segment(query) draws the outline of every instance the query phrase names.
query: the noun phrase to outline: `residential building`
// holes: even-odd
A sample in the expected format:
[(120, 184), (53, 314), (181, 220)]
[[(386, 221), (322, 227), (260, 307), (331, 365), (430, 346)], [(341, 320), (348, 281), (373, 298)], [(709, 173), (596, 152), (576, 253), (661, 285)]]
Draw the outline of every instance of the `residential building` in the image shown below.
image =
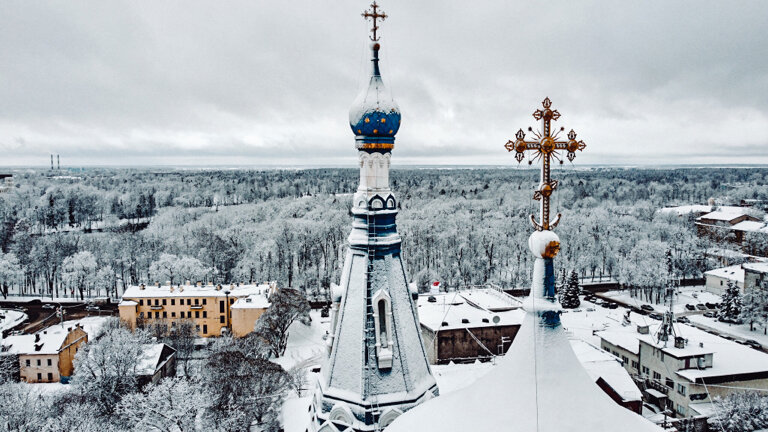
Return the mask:
[(705, 289), (708, 291), (721, 296), (730, 282), (734, 283), (743, 291), (744, 288), (745, 274), (741, 264), (710, 270), (704, 273), (705, 279)]
[(139, 385), (142, 386), (146, 384), (154, 384), (164, 377), (175, 376), (176, 368), (176, 350), (169, 346), (163, 343), (143, 344), (143, 351), (138, 360), (136, 371)]
[(734, 243), (741, 244), (747, 231), (753, 231), (765, 225), (757, 218), (750, 215), (743, 211), (735, 211), (729, 210), (720, 210), (711, 212), (701, 216), (696, 219), (697, 232), (700, 236), (705, 237), (722, 238)]
[[(478, 289), (431, 295), (419, 295), (418, 312), (422, 337), (430, 364), (443, 364), (451, 362), (473, 362), (477, 360), (486, 360), (506, 353), (520, 328), (525, 313), (518, 309), (520, 305), (512, 296), (492, 290)], [(511, 303), (515, 308), (508, 307)]]
[(677, 333), (685, 336), (672, 338), (667, 342), (656, 340), (657, 325), (637, 327), (640, 331), (636, 333), (628, 329), (621, 329), (598, 332), (603, 349), (628, 359), (624, 363), (625, 369), (632, 374), (641, 385), (648, 399), (665, 409), (669, 409), (678, 417), (688, 417), (703, 414), (715, 397), (728, 395), (740, 388), (768, 389), (768, 354), (685, 325), (680, 325)]
[(193, 320), (200, 337), (218, 336), (228, 331), (238, 336), (244, 336), (253, 330), (256, 322), (269, 306), (268, 297), (277, 289), (275, 281), (258, 285), (248, 284), (233, 284), (228, 286), (216, 285), (191, 284), (188, 282), (182, 285), (159, 285), (150, 286), (142, 285), (129, 287), (125, 292), (119, 305), (120, 319), (133, 329), (158, 320), (166, 320), (172, 327), (180, 320)]
[(0, 173), (0, 193), (5, 193), (10, 191), (13, 189), (14, 185), (13, 175), (8, 173)]
[(20, 380), (30, 383), (68, 382), (74, 371), (74, 357), (80, 346), (88, 341), (88, 335), (79, 325), (72, 327), (67, 327), (60, 325), (54, 325), (34, 334), (9, 336), (2, 341), (2, 355), (17, 355), (19, 360)]
[(768, 282), (768, 262), (756, 262), (754, 263), (746, 263), (742, 265), (744, 273), (744, 292), (758, 288), (763, 282)]

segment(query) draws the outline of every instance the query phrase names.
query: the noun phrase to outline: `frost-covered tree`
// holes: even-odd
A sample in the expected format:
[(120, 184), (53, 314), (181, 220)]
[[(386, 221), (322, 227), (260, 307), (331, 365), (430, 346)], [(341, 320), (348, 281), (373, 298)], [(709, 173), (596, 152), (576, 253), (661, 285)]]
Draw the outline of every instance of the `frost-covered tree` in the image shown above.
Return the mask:
[(281, 366), (263, 358), (249, 356), (239, 349), (238, 344), (227, 344), (226, 340), (233, 341), (228, 337), (208, 359), (203, 370), (203, 384), (209, 391), (210, 410), (206, 419), (220, 431), (238, 431), (249, 430), (255, 422), (261, 431), (280, 431), (279, 416), (285, 394), (291, 387), (291, 378)]
[(143, 392), (130, 394), (123, 398), (116, 410), (118, 416), (122, 417), (132, 430), (182, 432), (199, 430), (197, 424), (209, 403), (207, 391), (197, 381), (184, 378), (165, 378), (157, 384), (147, 386)]
[(163, 283), (168, 280), (172, 285), (178, 282), (179, 280), (176, 270), (176, 263), (178, 262), (179, 258), (175, 255), (167, 253), (162, 253), (156, 261), (152, 262), (149, 268), (149, 276), (156, 281)]
[(19, 283), (23, 275), (23, 272), (18, 259), (15, 254), (11, 253), (0, 254), (0, 291), (5, 299), (7, 298), (9, 290), (9, 286), (11, 286)]
[(172, 254), (162, 253), (159, 258), (150, 265), (149, 272), (151, 278), (158, 282), (168, 281), (172, 284), (181, 284), (188, 280), (193, 282), (205, 280), (210, 270), (198, 259), (186, 256), (180, 257)]
[(288, 330), (292, 323), (298, 319), (305, 320), (309, 319), (310, 306), (304, 295), (300, 292), (294, 289), (280, 289), (269, 297), (271, 305), (267, 310), (258, 320), (255, 326), (255, 331), (258, 336), (265, 340), (270, 347), (273, 355), (279, 357), (284, 354), (287, 344), (289, 334)]
[(32, 386), (25, 383), (7, 383), (0, 386), (0, 432), (34, 432), (43, 430), (50, 405), (48, 398), (41, 395), (39, 391)]
[(19, 376), (20, 368), (18, 355), (8, 353), (0, 354), (0, 384), (4, 384), (10, 382), (15, 382), (19, 380)]
[(580, 302), (579, 295), (580, 291), (578, 275), (574, 269), (571, 273), (567, 283), (562, 294), (561, 299), (561, 304), (563, 308), (570, 309), (574, 309), (580, 306)]
[(136, 391), (138, 383), (136, 373), (139, 358), (143, 351), (143, 344), (149, 342), (148, 338), (144, 332), (140, 330), (133, 332), (121, 326), (112, 325), (99, 338), (82, 346), (75, 356), (75, 371), (72, 381), (73, 388), (87, 401), (94, 403), (99, 415), (109, 415), (113, 413), (115, 408), (123, 396)]
[(750, 432), (768, 428), (768, 396), (757, 392), (740, 392), (733, 393), (724, 398), (716, 398), (714, 401), (715, 409), (715, 414), (708, 421), (711, 430), (727, 432)]
[(750, 330), (754, 332), (754, 325), (756, 324), (764, 329), (764, 333), (768, 334), (768, 280), (764, 282), (746, 292), (743, 297), (742, 301), (741, 320), (750, 324)]
[(741, 293), (740, 289), (733, 281), (729, 281), (721, 299), (721, 306), (719, 316), (719, 321), (734, 323), (738, 322), (741, 314), (742, 304)]
[(75, 287), (80, 294), (80, 298), (83, 299), (86, 289), (90, 295), (90, 290), (96, 275), (97, 264), (94, 255), (89, 251), (82, 251), (65, 258), (62, 264), (62, 280), (71, 287)]

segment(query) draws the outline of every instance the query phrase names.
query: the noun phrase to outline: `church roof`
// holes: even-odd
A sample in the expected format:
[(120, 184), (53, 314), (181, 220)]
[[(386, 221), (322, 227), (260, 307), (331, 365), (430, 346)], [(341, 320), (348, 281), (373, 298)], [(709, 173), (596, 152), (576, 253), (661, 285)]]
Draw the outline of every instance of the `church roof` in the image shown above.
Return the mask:
[(605, 431), (618, 430), (625, 432), (661, 432), (660, 428), (642, 417), (617, 404), (596, 385), (577, 359), (561, 326), (553, 329), (540, 326), (535, 315), (529, 312), (508, 353), (490, 373), (466, 388), (432, 400), (405, 413), (387, 428), (387, 432), (423, 431), (448, 432), (474, 430), (481, 431), (514, 430), (518, 432)]

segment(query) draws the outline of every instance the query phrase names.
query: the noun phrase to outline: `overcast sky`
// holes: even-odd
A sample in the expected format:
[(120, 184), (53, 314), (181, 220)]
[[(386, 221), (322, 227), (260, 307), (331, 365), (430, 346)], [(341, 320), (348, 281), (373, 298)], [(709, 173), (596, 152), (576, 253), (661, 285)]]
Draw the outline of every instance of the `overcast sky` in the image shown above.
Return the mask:
[[(50, 153), (61, 154), (63, 165), (244, 165), (293, 164), (346, 165), (355, 161), (354, 137), (347, 123), (348, 108), (367, 79), (369, 65), (368, 26), (359, 15), (370, 2), (345, 0), (244, 1), (38, 1), (0, 1), (0, 165), (47, 165)], [(575, 164), (768, 163), (768, 1), (685, 1), (441, 1), (381, 0), (380, 6), (390, 16), (382, 25), (382, 73), (402, 111), (403, 120), (394, 151), (393, 164), (515, 164), (502, 145), (520, 128), (536, 125), (531, 114), (548, 95), (562, 115), (556, 125), (574, 129), (588, 145)]]

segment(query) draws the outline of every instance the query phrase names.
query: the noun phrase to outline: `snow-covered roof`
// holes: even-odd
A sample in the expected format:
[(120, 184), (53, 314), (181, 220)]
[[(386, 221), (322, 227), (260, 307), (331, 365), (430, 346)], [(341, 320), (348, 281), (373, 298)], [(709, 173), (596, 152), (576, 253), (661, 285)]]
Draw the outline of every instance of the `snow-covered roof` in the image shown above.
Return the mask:
[(229, 292), (229, 297), (243, 297), (255, 294), (262, 294), (267, 293), (274, 287), (267, 283), (257, 285), (251, 284), (227, 285), (223, 285), (218, 290), (216, 285), (211, 284), (199, 286), (195, 284), (173, 285), (175, 286), (163, 285), (159, 286), (153, 285), (146, 285), (142, 290), (141, 286), (132, 286), (126, 289), (123, 295), (123, 301), (135, 298), (188, 297), (226, 297), (225, 292)]
[(676, 347), (674, 341), (670, 340), (666, 342), (657, 340), (656, 335), (659, 325), (649, 326), (649, 334), (638, 334), (637, 336), (640, 341), (660, 350), (666, 354), (670, 355), (676, 358), (681, 358), (713, 354), (713, 348), (708, 344), (700, 344), (696, 341), (689, 340), (682, 348)]
[(748, 263), (742, 264), (743, 269), (762, 273), (768, 273), (768, 262), (757, 262), (755, 263)]
[(519, 308), (522, 305), (520, 301), (502, 291), (491, 289), (480, 289), (476, 288), (459, 292), (461, 296), (468, 304), (482, 308), (491, 311), (501, 312)]
[(236, 309), (245, 309), (249, 308), (266, 309), (271, 305), (266, 294), (253, 294), (246, 297), (240, 298), (232, 304), (231, 308)]
[(157, 343), (153, 344), (143, 344), (143, 351), (138, 360), (136, 370), (136, 374), (141, 376), (154, 375), (159, 365), (163, 359), (161, 357), (163, 350), (166, 344), (162, 343)]
[(570, 342), (574, 353), (590, 376), (595, 382), (600, 377), (615, 391), (619, 394), (624, 401), (637, 401), (642, 400), (642, 393), (630, 376), (626, 369), (622, 366), (621, 361), (609, 353), (586, 342), (578, 339), (571, 339)]
[(743, 210), (738, 212), (730, 211), (726, 211), (720, 210), (708, 213), (701, 216), (696, 220), (698, 221), (706, 219), (720, 221), (730, 221), (742, 216), (747, 215)]
[(682, 336), (689, 340), (688, 346), (699, 347), (700, 342), (704, 344), (704, 348), (713, 353), (713, 366), (702, 369), (686, 369), (677, 371), (677, 374), (691, 381), (700, 379), (758, 373), (768, 373), (768, 354), (751, 348), (703, 331), (693, 327), (680, 325), (679, 329), (684, 330)]
[(121, 306), (135, 306), (139, 304), (135, 301), (131, 300), (121, 300), (119, 304), (118, 303), (119, 308)]
[(535, 313), (528, 313), (509, 351), (491, 371), (466, 388), (432, 399), (404, 413), (387, 427), (387, 432), (449, 432), (514, 430), (519, 432), (592, 431), (608, 431), (639, 432), (662, 431), (659, 427), (638, 415), (617, 404), (595, 384), (576, 357), (561, 327), (549, 328), (541, 324)]
[(731, 229), (739, 231), (753, 232), (757, 232), (761, 230), (766, 227), (766, 223), (758, 221), (744, 220), (732, 226)]
[[(512, 310), (501, 312), (494, 312), (471, 305), (466, 301), (462, 293), (467, 293), (463, 291), (431, 295), (420, 295), (418, 303), (419, 318), (421, 325), (433, 331), (453, 329), (516, 325), (520, 325), (525, 314), (520, 310)], [(437, 302), (428, 302), (429, 297), (434, 297)], [(498, 317), (498, 322), (494, 323), (494, 317)], [(461, 322), (467, 319), (467, 323)]]
[(622, 329), (601, 331), (596, 333), (600, 338), (613, 345), (621, 348), (634, 354), (639, 354), (639, 344), (638, 335), (633, 328), (624, 328)]
[[(69, 326), (58, 324), (40, 331), (34, 334), (9, 336), (2, 341), (3, 346), (6, 347), (6, 352), (14, 354), (31, 354), (36, 355), (43, 354), (47, 355), (52, 354), (57, 354), (69, 333), (68, 329), (74, 328), (73, 324)], [(39, 336), (39, 340), (35, 339)]]
[(721, 268), (710, 270), (704, 273), (706, 276), (710, 276), (717, 277), (729, 280), (733, 280), (735, 282), (744, 283), (744, 270), (741, 264)]

